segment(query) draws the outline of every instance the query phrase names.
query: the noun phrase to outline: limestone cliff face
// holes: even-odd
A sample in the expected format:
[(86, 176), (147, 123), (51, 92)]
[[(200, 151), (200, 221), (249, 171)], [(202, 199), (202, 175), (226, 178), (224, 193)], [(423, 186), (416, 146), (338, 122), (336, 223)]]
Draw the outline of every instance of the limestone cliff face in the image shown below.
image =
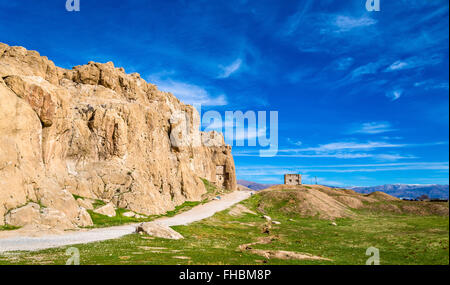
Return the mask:
[[(54, 223), (57, 216), (67, 228), (91, 224), (84, 208), (79, 207), (72, 194), (113, 202), (116, 206), (147, 215), (163, 213), (186, 201), (200, 200), (206, 190), (200, 178), (206, 178), (219, 186), (232, 190), (236, 189), (235, 168), (230, 146), (225, 145), (222, 135), (216, 132), (204, 133), (199, 131), (200, 118), (196, 110), (191, 106), (184, 104), (171, 94), (159, 91), (156, 86), (146, 82), (137, 74), (126, 74), (122, 68), (115, 68), (112, 63), (103, 64), (90, 62), (86, 65), (67, 70), (55, 66), (53, 62), (33, 51), (29, 51), (21, 47), (11, 47), (0, 43), (0, 225), (7, 223)], [(24, 215), (25, 219), (17, 219), (17, 215)]]

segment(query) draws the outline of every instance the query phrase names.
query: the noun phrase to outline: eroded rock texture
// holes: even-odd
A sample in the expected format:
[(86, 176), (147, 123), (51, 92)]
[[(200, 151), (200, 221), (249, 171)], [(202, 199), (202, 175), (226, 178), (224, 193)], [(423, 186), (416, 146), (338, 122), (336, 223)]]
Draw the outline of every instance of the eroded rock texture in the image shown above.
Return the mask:
[(163, 213), (186, 201), (200, 200), (206, 190), (200, 178), (205, 178), (222, 187), (232, 190), (236, 188), (235, 168), (230, 146), (225, 145), (222, 135), (214, 132), (204, 133), (199, 131), (200, 118), (196, 110), (191, 106), (184, 104), (171, 94), (159, 91), (156, 86), (146, 82), (137, 74), (126, 74), (122, 68), (115, 68), (112, 63), (101, 64), (93, 62), (67, 70), (55, 66), (53, 62), (33, 51), (29, 51), (21, 47), (11, 47), (0, 43), (0, 225), (7, 223), (20, 226), (32, 222), (37, 222), (52, 225), (62, 224), (64, 228), (90, 225), (92, 221), (86, 215), (86, 210), (75, 201), (72, 194), (112, 202), (115, 206), (148, 215)]

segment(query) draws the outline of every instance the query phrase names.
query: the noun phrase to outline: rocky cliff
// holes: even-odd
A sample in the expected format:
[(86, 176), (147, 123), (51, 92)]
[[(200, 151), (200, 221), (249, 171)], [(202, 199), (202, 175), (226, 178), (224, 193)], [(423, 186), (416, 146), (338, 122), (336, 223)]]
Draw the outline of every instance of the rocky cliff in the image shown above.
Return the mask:
[(125, 208), (146, 215), (163, 213), (186, 201), (200, 200), (206, 189), (200, 178), (205, 178), (224, 188), (236, 190), (235, 168), (230, 146), (225, 145), (223, 136), (217, 132), (205, 133), (199, 131), (200, 116), (193, 107), (184, 104), (171, 94), (159, 91), (155, 85), (148, 83), (137, 74), (126, 74), (123, 68), (116, 68), (111, 62), (103, 64), (93, 62), (68, 70), (57, 67), (53, 62), (33, 51), (20, 47), (12, 47), (0, 43), (0, 225), (8, 224), (16, 226), (38, 223), (67, 228), (91, 225), (92, 221), (84, 208), (78, 205), (72, 194), (112, 202), (116, 207)]

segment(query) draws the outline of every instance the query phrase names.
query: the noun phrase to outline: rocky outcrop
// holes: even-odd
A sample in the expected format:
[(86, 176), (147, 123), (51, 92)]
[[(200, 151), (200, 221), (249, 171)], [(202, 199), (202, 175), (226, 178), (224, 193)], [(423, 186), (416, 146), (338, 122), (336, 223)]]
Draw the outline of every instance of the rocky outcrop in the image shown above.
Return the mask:
[[(161, 214), (186, 201), (199, 201), (206, 190), (200, 178), (206, 178), (218, 186), (232, 190), (236, 188), (235, 168), (230, 146), (226, 146), (220, 133), (203, 133), (199, 131), (200, 117), (194, 108), (181, 102), (171, 94), (159, 91), (155, 85), (146, 82), (137, 74), (126, 74), (123, 68), (117, 68), (111, 63), (102, 64), (93, 62), (68, 70), (57, 67), (51, 61), (34, 51), (0, 44), (0, 225), (12, 222), (5, 217), (17, 209), (32, 202), (44, 206), (50, 216), (54, 216), (55, 210), (63, 214), (73, 227), (89, 225), (84, 207), (80, 207), (73, 195), (110, 202), (116, 207), (147, 215)], [(38, 219), (40, 223), (53, 223), (43, 219)]]
[[(39, 205), (32, 202), (24, 206), (13, 210), (8, 213), (5, 218), (6, 223), (9, 225), (20, 227), (32, 224), (41, 224), (50, 226), (54, 228), (63, 229), (70, 229), (75, 226), (72, 220), (63, 212), (52, 208), (43, 208)], [(93, 223), (88, 213), (83, 207), (77, 210), (78, 215), (75, 221), (75, 224), (84, 227), (91, 226)]]
[(79, 198), (76, 200), (79, 206), (85, 208), (87, 210), (94, 210), (93, 202), (90, 201), (90, 199), (85, 199)]
[(101, 207), (95, 210), (94, 212), (99, 214), (109, 216), (107, 217), (112, 217), (116, 216), (116, 213), (114, 205), (112, 203), (108, 203), (108, 204)]

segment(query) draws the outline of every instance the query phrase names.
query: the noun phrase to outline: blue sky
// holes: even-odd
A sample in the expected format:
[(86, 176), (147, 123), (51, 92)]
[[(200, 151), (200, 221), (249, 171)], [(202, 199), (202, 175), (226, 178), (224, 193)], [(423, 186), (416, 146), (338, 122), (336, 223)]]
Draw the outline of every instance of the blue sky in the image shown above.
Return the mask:
[(202, 111), (278, 111), (279, 155), (269, 158), (258, 156), (260, 147), (233, 147), (238, 178), (265, 183), (281, 183), (283, 172), (303, 173), (307, 183), (316, 175), (320, 183), (344, 186), (378, 185), (387, 183), (448, 184), (449, 176), (449, 72), (449, 5), (447, 0), (381, 0), (381, 12), (367, 12), (364, 0), (335, 1), (245, 0), (213, 1), (209, 0), (169, 1), (131, 0), (127, 1), (81, 0), (81, 12), (66, 12), (64, 0), (30, 0), (12, 1), (0, 0), (0, 42), (36, 50), (53, 60), (58, 66), (69, 68), (92, 61), (104, 62), (113, 61), (116, 66), (123, 66), (127, 72), (138, 72), (144, 78), (188, 103), (203, 103)]

